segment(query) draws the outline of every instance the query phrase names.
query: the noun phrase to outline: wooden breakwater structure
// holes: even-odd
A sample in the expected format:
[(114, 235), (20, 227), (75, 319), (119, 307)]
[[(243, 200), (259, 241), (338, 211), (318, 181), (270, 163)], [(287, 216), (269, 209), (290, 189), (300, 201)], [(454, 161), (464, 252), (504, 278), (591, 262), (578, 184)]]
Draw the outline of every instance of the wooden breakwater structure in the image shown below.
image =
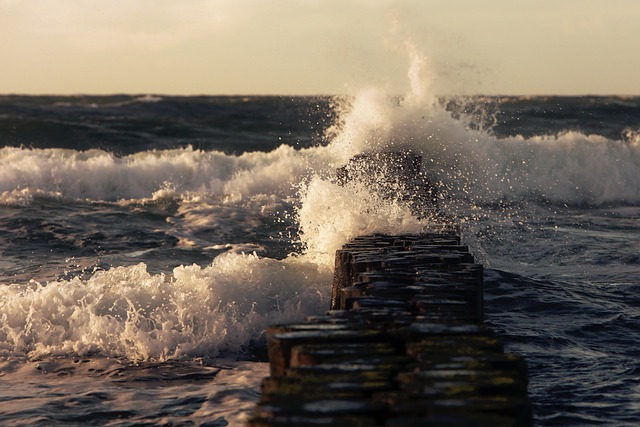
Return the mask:
[(372, 235), (357, 237), (337, 251), (331, 305), (326, 315), (309, 317), (300, 323), (274, 326), (266, 331), (271, 376), (263, 381), (260, 400), (248, 425), (252, 427), (275, 426), (361, 426), (409, 427), (416, 426), (529, 426), (533, 422), (527, 394), (527, 365), (521, 357), (504, 353), (502, 342), (483, 324), (483, 269), (462, 243), (456, 226), (443, 225), (416, 235)]

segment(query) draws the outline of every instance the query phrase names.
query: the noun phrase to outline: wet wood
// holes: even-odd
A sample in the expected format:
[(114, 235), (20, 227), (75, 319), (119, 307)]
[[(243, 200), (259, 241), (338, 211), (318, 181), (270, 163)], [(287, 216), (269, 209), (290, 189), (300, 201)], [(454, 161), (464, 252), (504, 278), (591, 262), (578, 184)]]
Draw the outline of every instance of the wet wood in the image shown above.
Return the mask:
[[(325, 315), (310, 317), (299, 323), (270, 327), (266, 332), (271, 376), (263, 381), (261, 399), (248, 425), (253, 427), (272, 426), (498, 426), (531, 426), (532, 418), (527, 392), (528, 380), (527, 365), (521, 357), (505, 353), (502, 343), (492, 330), (484, 325), (483, 268), (461, 243), (459, 230), (455, 226), (441, 225), (416, 235), (370, 235), (356, 237), (336, 252), (331, 302)], [(383, 193), (391, 188), (381, 173), (380, 164), (398, 176), (392, 185), (400, 183), (407, 188), (417, 184), (410, 176), (421, 176), (419, 155), (390, 153), (373, 158), (369, 155), (355, 158), (337, 174), (343, 186), (356, 179), (380, 187)]]
[(502, 342), (483, 322), (482, 270), (452, 229), (441, 233), (404, 236), (377, 235), (358, 237), (336, 253), (336, 271), (333, 284), (331, 306), (326, 315), (311, 317), (300, 323), (270, 327), (266, 333), (272, 376), (264, 381), (261, 399), (249, 426), (321, 425), (404, 426), (432, 425), (473, 426), (529, 426), (533, 422), (527, 395), (528, 373), (525, 361), (517, 356), (504, 353)]

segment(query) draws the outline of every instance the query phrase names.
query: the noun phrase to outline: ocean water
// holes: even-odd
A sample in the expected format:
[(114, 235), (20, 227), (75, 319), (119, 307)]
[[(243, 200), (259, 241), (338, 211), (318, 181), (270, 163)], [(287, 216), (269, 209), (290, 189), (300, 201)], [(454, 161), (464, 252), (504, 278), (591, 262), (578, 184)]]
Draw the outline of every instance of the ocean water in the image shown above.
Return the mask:
[(371, 151), (410, 149), (423, 155), (423, 170), (439, 187), (440, 208), (462, 225), (463, 239), (486, 268), (486, 322), (504, 338), (508, 351), (525, 356), (530, 366), (530, 393), (537, 425), (637, 425), (640, 421), (640, 144), (640, 97), (435, 97), (417, 89), (400, 98), (371, 87), (351, 97), (175, 97), (158, 95), (78, 96), (0, 96), (0, 425), (189, 425), (210, 426), (243, 425), (257, 400), (260, 381), (268, 374), (261, 333), (270, 324), (299, 320), (328, 309), (334, 252), (351, 237), (370, 232), (419, 233), (430, 221), (354, 182), (342, 188), (334, 180), (335, 170), (355, 154)]

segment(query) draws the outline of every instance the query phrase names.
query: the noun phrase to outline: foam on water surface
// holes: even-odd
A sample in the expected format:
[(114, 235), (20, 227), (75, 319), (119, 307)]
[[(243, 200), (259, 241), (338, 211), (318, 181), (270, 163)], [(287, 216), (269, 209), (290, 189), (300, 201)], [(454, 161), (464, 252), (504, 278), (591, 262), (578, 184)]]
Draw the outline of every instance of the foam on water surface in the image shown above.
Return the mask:
[[(333, 172), (355, 154), (391, 150), (411, 150), (423, 156), (423, 169), (439, 187), (441, 209), (464, 219), (472, 206), (529, 200), (574, 204), (633, 203), (640, 201), (640, 146), (628, 142), (572, 132), (551, 136), (497, 138), (488, 130), (470, 128), (463, 118), (457, 121), (428, 90), (424, 76), (425, 59), (416, 54), (409, 75), (411, 91), (401, 98), (372, 87), (345, 101), (328, 145), (299, 149), (283, 145), (270, 152), (248, 152), (237, 156), (189, 148), (141, 152), (121, 157), (101, 150), (29, 149), (6, 147), (0, 149), (0, 199), (5, 206), (29, 206), (36, 197), (117, 205), (136, 210), (156, 205), (169, 226), (163, 231), (177, 239), (177, 248), (232, 252), (216, 257), (210, 265), (185, 265), (163, 274), (149, 274), (144, 263), (97, 272), (90, 277), (2, 287), (0, 303), (5, 320), (0, 330), (2, 351), (33, 355), (101, 353), (143, 359), (240, 351), (269, 324), (325, 310), (334, 251), (353, 236), (377, 232), (416, 233), (429, 223), (429, 219), (417, 219), (406, 206), (384, 199), (360, 184), (336, 185)], [(263, 250), (264, 245), (248, 241), (229, 243), (236, 237), (264, 227), (266, 217), (297, 223), (297, 230), (277, 231), (278, 237), (301, 242), (302, 253), (279, 260), (237, 253)], [(149, 252), (133, 250), (133, 259)]]
[[(638, 255), (624, 236), (637, 234), (637, 206), (640, 202), (640, 148), (635, 127), (627, 127), (620, 138), (565, 128), (560, 115), (561, 132), (496, 136), (495, 128), (484, 126), (482, 107), (452, 113), (433, 93), (427, 59), (409, 47), (413, 61), (408, 72), (409, 92), (400, 97), (377, 88), (365, 88), (354, 96), (334, 101), (336, 124), (327, 131), (325, 144), (296, 149), (289, 145), (238, 154), (193, 146), (119, 153), (94, 148), (83, 151), (66, 148), (0, 148), (0, 207), (7, 246), (20, 252), (12, 258), (6, 250), (0, 263), (5, 271), (17, 271), (13, 264), (42, 263), (44, 271), (30, 270), (3, 277), (0, 291), (0, 375), (17, 388), (3, 389), (0, 408), (15, 419), (36, 420), (77, 404), (82, 410), (66, 412), (80, 419), (100, 404), (105, 417), (156, 415), (155, 423), (179, 422), (199, 416), (210, 421), (242, 420), (266, 369), (261, 363), (222, 368), (210, 359), (233, 355), (246, 360), (267, 325), (298, 320), (327, 310), (335, 250), (353, 236), (374, 233), (417, 233), (430, 223), (430, 217), (416, 218), (405, 204), (382, 197), (358, 182), (338, 185), (334, 172), (356, 154), (408, 149), (422, 156), (422, 170), (438, 188), (440, 209), (462, 223), (464, 236), (477, 258), (489, 268), (489, 293), (494, 324), (516, 341), (515, 348), (530, 352), (535, 367), (552, 357), (559, 373), (570, 371), (562, 352), (595, 363), (606, 354), (626, 364), (627, 341), (637, 333), (634, 274)], [(568, 382), (561, 378), (535, 382), (532, 388), (552, 417), (563, 411), (553, 407), (553, 384)], [(572, 298), (591, 310), (581, 326), (567, 330), (564, 315), (573, 315)], [(603, 325), (625, 330), (625, 337), (597, 333)], [(565, 289), (574, 289), (561, 307), (555, 302)], [(82, 391), (94, 378), (98, 383), (95, 393)], [(606, 394), (594, 391), (593, 403)], [(167, 382), (170, 371), (180, 376)]]
[(257, 339), (268, 324), (290, 321), (303, 315), (322, 312), (327, 305), (331, 272), (327, 269), (294, 256), (282, 261), (249, 255), (228, 253), (217, 257), (211, 265), (204, 268), (196, 265), (175, 268), (172, 275), (149, 274), (144, 264), (127, 267), (119, 267), (96, 273), (87, 280), (76, 279), (48, 283), (4, 286), (0, 288), (0, 307), (4, 321), (0, 327), (0, 351), (7, 355), (20, 353), (35, 357), (66, 354), (124, 356), (132, 360), (163, 360), (184, 356), (215, 356), (224, 352), (245, 353), (252, 340)]

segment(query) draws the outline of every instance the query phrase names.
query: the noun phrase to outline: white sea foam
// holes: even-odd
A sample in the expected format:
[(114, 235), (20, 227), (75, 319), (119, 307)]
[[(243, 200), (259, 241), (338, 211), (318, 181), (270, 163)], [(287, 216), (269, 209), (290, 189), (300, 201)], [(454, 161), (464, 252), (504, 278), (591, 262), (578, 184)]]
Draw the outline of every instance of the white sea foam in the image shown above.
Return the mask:
[(101, 150), (77, 151), (65, 149), (26, 149), (10, 147), (0, 148), (0, 193), (28, 189), (60, 194), (67, 198), (113, 201), (124, 199), (136, 199), (151, 198), (155, 194), (168, 188), (180, 193), (203, 193), (213, 195), (231, 195), (248, 196), (256, 194), (279, 195), (289, 195), (295, 192), (295, 184), (308, 169), (304, 153), (284, 145), (269, 153), (246, 153), (239, 156), (226, 155), (219, 152), (205, 152), (189, 148), (138, 153), (124, 157), (119, 157)]
[(214, 356), (224, 352), (242, 352), (251, 341), (259, 336), (268, 324), (291, 321), (305, 314), (320, 313), (327, 308), (331, 270), (295, 256), (281, 261), (249, 255), (229, 253), (219, 256), (207, 268), (195, 265), (176, 268), (171, 276), (149, 274), (144, 264), (95, 273), (90, 279), (52, 282), (45, 286), (36, 283), (0, 287), (0, 312), (2, 316), (0, 327), (0, 351), (5, 354), (22, 353), (34, 357), (55, 354), (98, 354), (127, 357), (131, 359), (164, 359), (182, 356)]
[(599, 136), (568, 132), (554, 136), (496, 138), (490, 132), (471, 130), (461, 121), (455, 120), (431, 98), (408, 97), (400, 101), (376, 89), (368, 89), (352, 100), (330, 146), (298, 150), (284, 145), (269, 153), (255, 152), (234, 156), (216, 152), (205, 152), (189, 148), (138, 153), (121, 158), (98, 149), (82, 152), (60, 149), (26, 149), (10, 147), (0, 148), (0, 203), (23, 205), (36, 193), (78, 199), (109, 201), (146, 199), (170, 189), (177, 195), (198, 194), (244, 198), (260, 195), (296, 198), (300, 182), (313, 176), (327, 177), (356, 153), (371, 151), (411, 149), (423, 155), (423, 168), (456, 191), (449, 195), (457, 198), (472, 194), (479, 200), (492, 201), (503, 199), (536, 198), (558, 203), (579, 203), (636, 202), (640, 200), (640, 147), (632, 136), (625, 140), (611, 140)]
[(405, 149), (412, 150), (423, 155), (423, 170), (431, 174), (446, 199), (480, 203), (520, 200), (540, 200), (555, 203), (581, 204), (624, 203), (638, 203), (640, 199), (640, 148), (636, 142), (635, 133), (629, 131), (622, 140), (613, 140), (597, 135), (585, 135), (578, 132), (567, 132), (552, 136), (546, 136), (497, 138), (488, 130), (469, 129), (464, 120), (455, 120), (431, 97), (420, 90), (399, 100), (376, 89), (369, 89), (350, 103), (341, 128), (329, 149), (335, 153), (334, 157), (344, 162), (350, 157), (359, 152)]
[(407, 206), (385, 200), (361, 184), (354, 183), (343, 187), (327, 180), (314, 178), (305, 189), (299, 216), (302, 240), (306, 246), (306, 256), (321, 264), (330, 265), (334, 259), (336, 250), (353, 237), (375, 233), (383, 233), (396, 234), (421, 232), (428, 223), (428, 220), (420, 220), (414, 216)]
[[(256, 228), (259, 214), (291, 215), (295, 206), (300, 236), (307, 253), (278, 260), (237, 253), (220, 254), (209, 266), (181, 266), (168, 275), (148, 273), (145, 264), (97, 272), (87, 279), (0, 287), (0, 351), (35, 356), (50, 354), (92, 354), (121, 355), (134, 359), (159, 359), (240, 351), (269, 324), (297, 319), (327, 310), (334, 252), (351, 237), (374, 232), (416, 233), (429, 221), (416, 219), (406, 207), (384, 199), (357, 183), (339, 187), (331, 175), (357, 153), (408, 148), (423, 155), (423, 166), (440, 188), (444, 208), (453, 207), (457, 200), (474, 203), (532, 199), (563, 203), (638, 203), (640, 199), (640, 148), (638, 144), (569, 132), (557, 136), (497, 138), (487, 131), (469, 129), (462, 120), (455, 120), (420, 83), (425, 59), (416, 54), (415, 66), (411, 68), (412, 91), (401, 99), (374, 88), (366, 89), (345, 104), (338, 127), (331, 130), (332, 140), (328, 146), (297, 150), (284, 145), (268, 153), (254, 152), (235, 156), (189, 148), (139, 153), (121, 158), (99, 150), (81, 152), (57, 149), (37, 150), (5, 147), (0, 150), (0, 204), (26, 205), (32, 202), (34, 195), (134, 204), (170, 200), (178, 204), (176, 213), (167, 217), (183, 247), (221, 249), (225, 244), (198, 240), (198, 231), (208, 228)], [(241, 247), (252, 248), (249, 241)]]

